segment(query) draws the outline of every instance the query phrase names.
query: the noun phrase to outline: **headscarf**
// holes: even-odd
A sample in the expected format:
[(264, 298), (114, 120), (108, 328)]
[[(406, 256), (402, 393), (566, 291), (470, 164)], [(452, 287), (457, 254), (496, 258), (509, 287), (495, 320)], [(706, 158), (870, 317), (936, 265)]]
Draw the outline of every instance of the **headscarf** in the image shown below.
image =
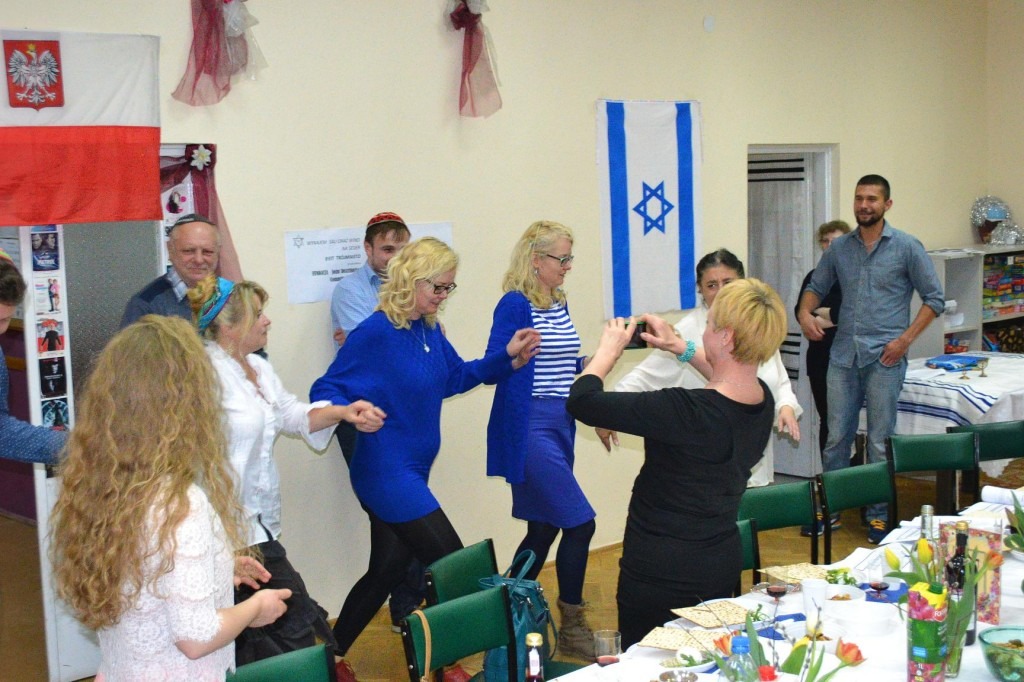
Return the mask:
[(223, 309), (227, 302), (235, 286), (233, 282), (222, 277), (218, 277), (217, 282), (217, 288), (210, 297), (204, 302), (200, 308), (200, 317), (198, 323), (198, 329), (200, 333), (204, 332)]

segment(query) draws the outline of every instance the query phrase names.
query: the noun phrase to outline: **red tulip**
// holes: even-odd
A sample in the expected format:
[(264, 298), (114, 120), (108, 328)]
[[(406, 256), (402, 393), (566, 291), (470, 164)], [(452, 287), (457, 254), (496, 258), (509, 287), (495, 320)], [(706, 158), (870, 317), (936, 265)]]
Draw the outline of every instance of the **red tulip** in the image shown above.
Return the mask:
[(857, 644), (845, 642), (841, 639), (837, 642), (836, 655), (845, 665), (852, 666), (858, 665), (865, 660)]

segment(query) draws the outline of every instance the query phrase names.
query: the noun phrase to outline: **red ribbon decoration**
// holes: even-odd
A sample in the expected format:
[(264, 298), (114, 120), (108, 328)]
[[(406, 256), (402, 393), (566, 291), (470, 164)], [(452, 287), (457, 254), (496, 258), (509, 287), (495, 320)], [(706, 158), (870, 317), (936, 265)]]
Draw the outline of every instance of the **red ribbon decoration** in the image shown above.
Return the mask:
[(450, 15), (455, 30), (464, 29), (463, 57), (460, 92), (460, 115), (466, 117), (486, 117), (501, 109), (502, 103), (485, 43), (483, 27), (480, 14), (475, 14), (468, 8), (466, 0), (462, 0)]
[[(231, 76), (245, 68), (247, 57), (247, 44), (244, 36), (227, 37), (225, 33), (224, 10), (224, 0), (191, 0), (193, 37), (187, 68), (172, 97), (191, 106), (202, 106), (215, 104), (223, 99), (231, 89)], [(243, 56), (241, 63), (233, 62), (229, 54), (228, 42), (232, 42), (231, 52)]]

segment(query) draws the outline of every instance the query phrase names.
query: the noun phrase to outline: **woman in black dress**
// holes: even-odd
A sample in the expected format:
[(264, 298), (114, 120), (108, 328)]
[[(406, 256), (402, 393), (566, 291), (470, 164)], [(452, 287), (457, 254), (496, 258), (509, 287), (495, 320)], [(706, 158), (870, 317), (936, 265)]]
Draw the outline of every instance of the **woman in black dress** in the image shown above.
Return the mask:
[[(633, 486), (623, 544), (617, 600), (623, 648), (634, 644), (653, 628), (674, 618), (669, 609), (694, 605), (704, 600), (729, 596), (741, 572), (741, 546), (736, 524), (738, 507), (751, 469), (761, 457), (774, 421), (774, 402), (769, 388), (756, 377), (758, 365), (776, 353), (786, 333), (786, 315), (780, 298), (768, 285), (753, 278), (728, 283), (717, 296), (709, 312), (701, 353), (711, 367), (711, 378), (704, 389), (673, 388), (639, 393), (604, 392), (603, 381), (616, 363), (637, 324), (619, 319), (609, 321), (593, 358), (571, 389), (567, 409), (584, 424), (644, 436), (645, 460)], [(668, 323), (653, 315), (643, 315), (649, 329), (642, 336), (650, 345), (676, 354), (683, 363), (693, 359), (696, 348), (693, 340), (679, 339)]]

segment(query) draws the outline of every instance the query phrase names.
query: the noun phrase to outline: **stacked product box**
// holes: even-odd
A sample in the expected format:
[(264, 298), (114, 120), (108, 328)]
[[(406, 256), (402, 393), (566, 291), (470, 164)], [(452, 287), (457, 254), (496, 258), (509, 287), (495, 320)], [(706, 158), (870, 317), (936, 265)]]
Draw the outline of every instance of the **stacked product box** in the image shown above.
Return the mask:
[(1006, 315), (1024, 313), (1024, 255), (988, 255), (984, 261), (983, 288), (983, 319), (987, 321)]

